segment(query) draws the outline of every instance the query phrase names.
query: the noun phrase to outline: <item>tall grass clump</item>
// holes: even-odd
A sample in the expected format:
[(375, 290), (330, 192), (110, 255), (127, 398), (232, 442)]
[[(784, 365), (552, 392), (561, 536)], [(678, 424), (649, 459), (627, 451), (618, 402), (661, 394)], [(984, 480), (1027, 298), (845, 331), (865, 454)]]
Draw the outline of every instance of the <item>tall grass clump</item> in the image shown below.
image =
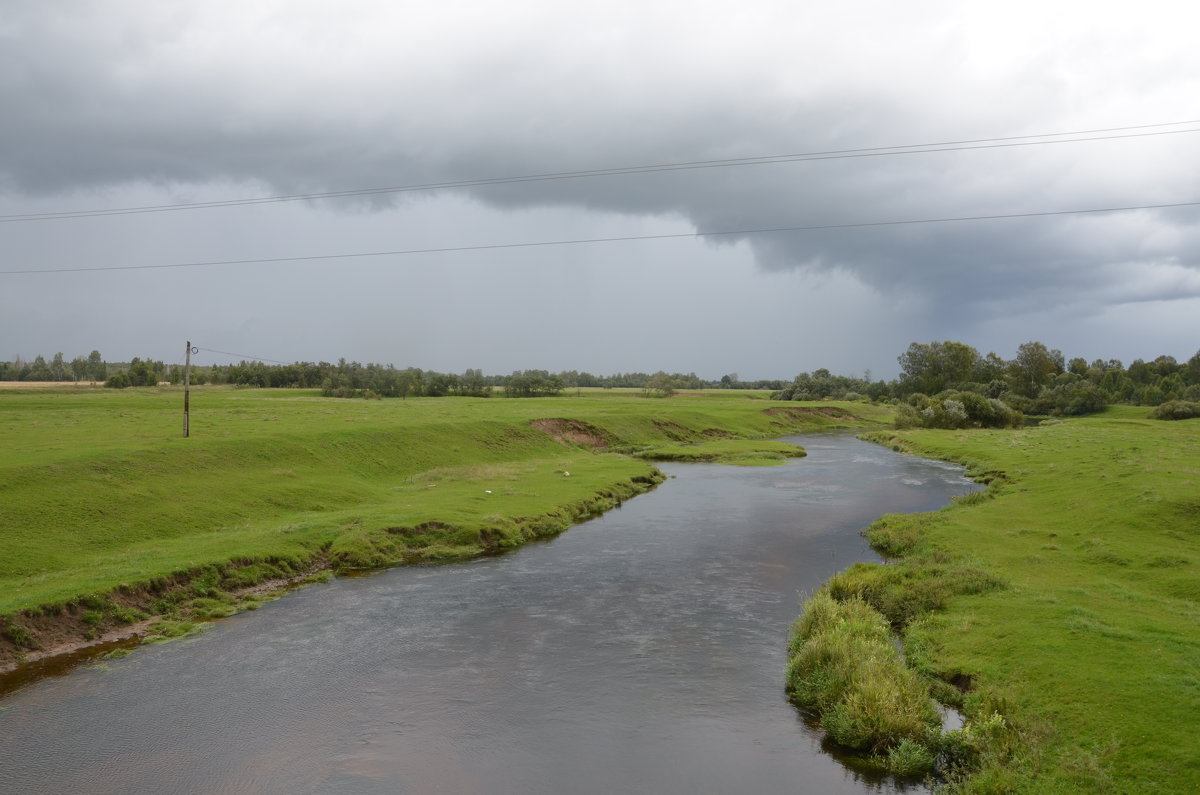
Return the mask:
[(906, 666), (892, 639), (888, 620), (858, 596), (840, 602), (823, 589), (806, 603), (804, 614), (796, 622), (791, 642), (787, 681), (789, 695), (797, 705), (817, 716), (829, 738), (841, 746), (870, 754), (872, 763), (900, 776), (920, 775), (933, 769), (937, 755), (930, 747), (931, 738), (937, 738), (940, 720), (932, 700), (917, 674)]

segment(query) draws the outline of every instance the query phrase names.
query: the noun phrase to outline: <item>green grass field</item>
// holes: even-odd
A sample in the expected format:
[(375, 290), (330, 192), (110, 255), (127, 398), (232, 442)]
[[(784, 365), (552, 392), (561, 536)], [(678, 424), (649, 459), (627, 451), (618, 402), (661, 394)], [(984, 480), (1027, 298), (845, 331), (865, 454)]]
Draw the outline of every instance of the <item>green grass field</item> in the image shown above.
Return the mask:
[[(660, 474), (640, 456), (758, 463), (804, 452), (763, 438), (802, 428), (868, 424), (833, 406), (781, 411), (761, 394), (731, 391), (683, 395), (664, 400), (599, 390), (559, 398), (503, 399), (336, 400), (296, 390), (193, 389), (190, 438), (182, 438), (182, 391), (174, 387), (127, 390), (82, 389), (0, 391), (0, 618), (0, 651), (19, 656), (36, 629), (66, 612), (78, 614), (80, 598), (107, 594), (120, 585), (157, 592), (198, 576), (209, 590), (294, 574), (318, 564), (344, 570), (469, 556), (499, 551), (556, 532), (651, 487)], [(130, 618), (119, 598), (97, 604), (89, 633)], [(885, 417), (887, 412), (866, 405), (853, 409), (866, 417)], [(51, 616), (16, 615), (50, 606)]]
[(875, 433), (874, 439), (922, 454), (963, 463), (977, 473), (1002, 473), (992, 484), (993, 498), (970, 499), (934, 514), (887, 518), (879, 529), (883, 546), (896, 545), (901, 571), (908, 561), (954, 560), (979, 568), (1005, 585), (976, 595), (950, 597), (942, 608), (913, 621), (907, 629), (910, 662), (948, 680), (974, 684), (965, 706), (981, 718), (996, 709), (1010, 722), (1016, 744), (989, 757), (983, 771), (962, 789), (971, 792), (1195, 792), (1200, 786), (1200, 555), (1200, 421), (1166, 422), (1147, 420), (1148, 409), (1112, 408), (1102, 415), (1014, 431), (912, 431)]

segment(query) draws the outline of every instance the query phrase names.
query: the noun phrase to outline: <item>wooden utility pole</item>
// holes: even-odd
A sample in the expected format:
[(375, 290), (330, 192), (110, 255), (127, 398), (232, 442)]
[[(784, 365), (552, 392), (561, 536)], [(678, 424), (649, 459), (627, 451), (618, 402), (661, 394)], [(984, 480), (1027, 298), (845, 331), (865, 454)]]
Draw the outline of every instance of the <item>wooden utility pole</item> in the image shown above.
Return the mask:
[(190, 357), (193, 350), (189, 339), (186, 343), (185, 356), (184, 379), (184, 398), (183, 421), (183, 435), (185, 438), (189, 437), (190, 382)]

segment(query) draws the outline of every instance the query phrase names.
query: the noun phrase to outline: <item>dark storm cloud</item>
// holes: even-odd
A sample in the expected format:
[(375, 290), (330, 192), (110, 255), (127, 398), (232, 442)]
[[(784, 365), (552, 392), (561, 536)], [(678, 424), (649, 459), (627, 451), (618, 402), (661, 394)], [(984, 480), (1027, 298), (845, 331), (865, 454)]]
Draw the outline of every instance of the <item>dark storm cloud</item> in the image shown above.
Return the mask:
[[(1094, 3), (1009, 4), (1002, 14), (945, 3), (848, 3), (835, 9), (808, 9), (792, 3), (578, 5), (449, 3), (432, 10), (374, 4), (210, 3), (10, 3), (0, 24), (0, 175), (11, 197), (50, 197), (127, 186), (232, 184), (295, 193), (1040, 133), (1153, 123), (1196, 117), (1200, 58), (1189, 42), (1186, 5), (1152, 2), (1140, 7), (1138, 21)], [(1035, 212), (1197, 200), (1200, 132), (1147, 138), (519, 183), (468, 189), (470, 197), (503, 210), (569, 207), (634, 218), (681, 219), (700, 232)], [(710, 238), (711, 246), (748, 242), (762, 269), (849, 276), (886, 295), (917, 297), (948, 319), (1198, 297), (1200, 214), (1194, 208), (1104, 215), (925, 224)], [(421, 196), (399, 194), (323, 203), (312, 211), (376, 212), (409, 206)]]

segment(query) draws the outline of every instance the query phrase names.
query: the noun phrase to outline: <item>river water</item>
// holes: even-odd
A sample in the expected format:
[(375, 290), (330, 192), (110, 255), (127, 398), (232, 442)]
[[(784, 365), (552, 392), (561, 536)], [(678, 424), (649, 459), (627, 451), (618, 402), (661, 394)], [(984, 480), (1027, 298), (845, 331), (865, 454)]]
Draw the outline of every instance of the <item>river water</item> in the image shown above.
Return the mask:
[(885, 512), (932, 510), (975, 487), (952, 465), (903, 456), (845, 435), (802, 435), (787, 439), (803, 445), (810, 456), (776, 467), (662, 465), (671, 478), (656, 490), (554, 539), (501, 556), (459, 564), (400, 568), (302, 589), (260, 609), (223, 620), (195, 638), (139, 650), (126, 659), (94, 663), (23, 688), (0, 701), (0, 792), (35, 793), (891, 793), (896, 785), (861, 778), (830, 755), (782, 692), (788, 630), (805, 596), (836, 570), (874, 557), (857, 531)]

